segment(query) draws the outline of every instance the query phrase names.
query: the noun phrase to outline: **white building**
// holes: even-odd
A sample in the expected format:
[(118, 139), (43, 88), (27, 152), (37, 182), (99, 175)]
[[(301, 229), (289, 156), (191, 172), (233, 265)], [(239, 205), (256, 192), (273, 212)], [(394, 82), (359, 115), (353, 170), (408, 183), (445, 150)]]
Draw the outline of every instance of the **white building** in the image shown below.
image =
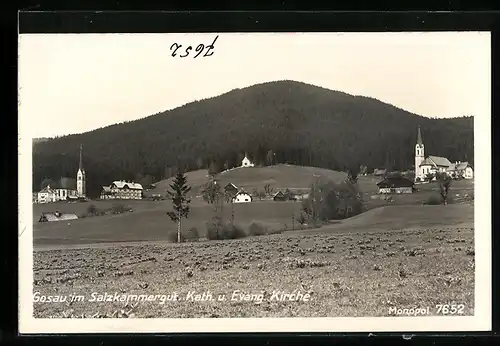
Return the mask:
[(77, 174), (77, 187), (78, 197), (80, 197), (85, 198), (86, 194), (86, 176), (85, 171), (83, 167), (82, 152), (82, 143), (80, 146), (80, 155), (79, 168)]
[(463, 163), (459, 162), (451, 163), (447, 158), (436, 156), (425, 156), (424, 146), (421, 135), (420, 126), (418, 128), (417, 143), (415, 147), (415, 181), (425, 181), (428, 174), (445, 173), (453, 177), (462, 177), (466, 179), (473, 179), (473, 171), (471, 166), (466, 162)]
[(421, 180), (425, 180), (427, 174), (446, 173), (452, 164), (447, 158), (435, 156), (429, 156), (420, 164), (419, 169)]
[(242, 161), (241, 167), (254, 167), (254, 165), (249, 159), (245, 153), (245, 156)]
[(234, 202), (232, 203), (247, 203), (252, 202), (252, 196), (249, 194), (243, 191), (239, 191), (235, 196), (232, 201)]
[(49, 203), (61, 201), (65, 201), (69, 199), (77, 197), (77, 190), (58, 188), (51, 188), (49, 184), (48, 186), (43, 189), (37, 194), (37, 198), (36, 203)]
[(472, 166), (467, 162), (461, 162), (459, 161), (454, 164), (450, 166), (447, 172), (450, 176), (455, 177), (461, 177), (465, 179), (473, 179), (474, 174)]

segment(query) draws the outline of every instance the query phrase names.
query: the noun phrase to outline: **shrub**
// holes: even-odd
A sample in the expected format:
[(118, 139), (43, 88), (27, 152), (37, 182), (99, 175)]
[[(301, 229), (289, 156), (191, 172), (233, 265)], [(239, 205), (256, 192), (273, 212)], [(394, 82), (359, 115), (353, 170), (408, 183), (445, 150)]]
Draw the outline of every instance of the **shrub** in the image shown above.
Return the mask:
[(297, 218), (297, 222), (301, 225), (304, 225), (307, 221), (307, 219), (303, 211)]
[(266, 227), (259, 223), (255, 222), (254, 222), (249, 226), (249, 230), (248, 235), (253, 236), (259, 236), (268, 234), (268, 231)]
[(206, 238), (210, 240), (214, 240), (221, 239), (220, 235), (222, 228), (222, 221), (220, 217), (214, 217), (211, 222), (207, 222), (206, 225)]
[(427, 205), (439, 205), (443, 203), (441, 198), (437, 196), (430, 196), (426, 201), (425, 199), (424, 204)]
[(111, 209), (113, 214), (119, 214), (123, 213), (127, 211), (127, 209), (124, 204), (113, 204), (112, 208)]
[(243, 228), (237, 225), (223, 224), (220, 217), (216, 217), (209, 223), (207, 223), (206, 238), (210, 240), (214, 240), (237, 239), (242, 238), (247, 236)]
[(98, 210), (96, 206), (93, 204), (92, 204), (87, 207), (87, 214), (89, 215), (93, 215), (97, 214)]
[[(167, 236), (167, 237), (170, 242), (177, 243), (178, 238), (177, 231), (177, 230), (173, 231), (170, 231)], [(183, 232), (181, 232), (181, 236), (180, 239), (182, 243), (183, 241), (184, 243), (185, 239)]]
[(246, 237), (247, 235), (243, 228), (237, 225), (226, 224), (224, 228), (224, 235), (228, 236), (222, 239), (238, 239)]

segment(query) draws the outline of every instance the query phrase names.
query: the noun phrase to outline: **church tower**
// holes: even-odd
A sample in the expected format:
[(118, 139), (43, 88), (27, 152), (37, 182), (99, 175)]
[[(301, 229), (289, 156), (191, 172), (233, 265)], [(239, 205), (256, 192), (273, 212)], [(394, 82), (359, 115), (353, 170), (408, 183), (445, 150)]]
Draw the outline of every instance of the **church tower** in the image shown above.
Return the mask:
[(81, 143), (80, 148), (80, 155), (79, 168), (77, 174), (77, 195), (80, 197), (85, 197), (86, 195), (86, 180), (85, 171), (83, 168), (83, 164), (82, 151), (83, 147)]
[(417, 142), (415, 148), (415, 181), (417, 181), (417, 178), (423, 179), (424, 178), (421, 170), (419, 166), (424, 160), (425, 159), (424, 154), (424, 145), (422, 140), (420, 126), (418, 126)]

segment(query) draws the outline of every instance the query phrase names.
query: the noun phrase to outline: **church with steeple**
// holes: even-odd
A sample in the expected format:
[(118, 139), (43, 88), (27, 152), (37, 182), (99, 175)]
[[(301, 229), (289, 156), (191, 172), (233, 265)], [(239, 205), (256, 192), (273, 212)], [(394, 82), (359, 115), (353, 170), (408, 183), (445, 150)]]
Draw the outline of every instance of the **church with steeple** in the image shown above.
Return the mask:
[(80, 153), (79, 168), (77, 174), (77, 193), (78, 197), (83, 198), (87, 197), (86, 196), (86, 176), (85, 171), (83, 167), (83, 146), (81, 143), (80, 148)]
[(415, 146), (415, 182), (421, 182), (426, 181), (428, 176), (430, 175), (434, 176), (433, 180), (435, 180), (436, 173), (445, 173), (454, 178), (473, 179), (473, 170), (471, 165), (467, 162), (458, 161), (454, 163), (444, 157), (430, 155), (425, 158), (425, 150), (420, 127), (419, 125), (417, 135), (417, 142)]

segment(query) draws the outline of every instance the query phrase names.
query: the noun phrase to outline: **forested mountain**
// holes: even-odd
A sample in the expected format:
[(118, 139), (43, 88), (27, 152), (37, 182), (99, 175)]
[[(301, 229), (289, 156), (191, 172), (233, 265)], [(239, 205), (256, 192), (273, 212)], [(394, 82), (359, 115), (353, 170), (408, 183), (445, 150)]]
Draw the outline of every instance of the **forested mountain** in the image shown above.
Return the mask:
[(138, 120), (114, 125), (81, 134), (70, 135), (36, 143), (33, 149), (33, 187), (38, 190), (44, 178), (58, 179), (62, 176), (74, 177), (78, 168), (79, 146), (84, 145), (84, 165), (87, 175), (87, 188), (90, 195), (98, 195), (102, 186), (118, 179), (132, 180), (147, 174), (158, 180), (174, 174), (173, 166), (188, 170), (211, 166), (211, 170), (220, 170), (225, 165), (231, 167), (238, 164), (246, 151), (259, 165), (267, 161), (284, 162), (341, 170), (351, 166), (367, 165), (369, 170), (377, 167), (410, 168), (414, 161), (414, 149), (418, 128), (420, 124), (426, 153), (446, 157), (453, 161), (457, 160), (473, 162), (473, 116), (450, 119), (432, 119), (416, 115), (371, 98), (347, 94), (293, 81), (279, 81), (266, 83), (232, 91), (216, 97), (195, 102)]

